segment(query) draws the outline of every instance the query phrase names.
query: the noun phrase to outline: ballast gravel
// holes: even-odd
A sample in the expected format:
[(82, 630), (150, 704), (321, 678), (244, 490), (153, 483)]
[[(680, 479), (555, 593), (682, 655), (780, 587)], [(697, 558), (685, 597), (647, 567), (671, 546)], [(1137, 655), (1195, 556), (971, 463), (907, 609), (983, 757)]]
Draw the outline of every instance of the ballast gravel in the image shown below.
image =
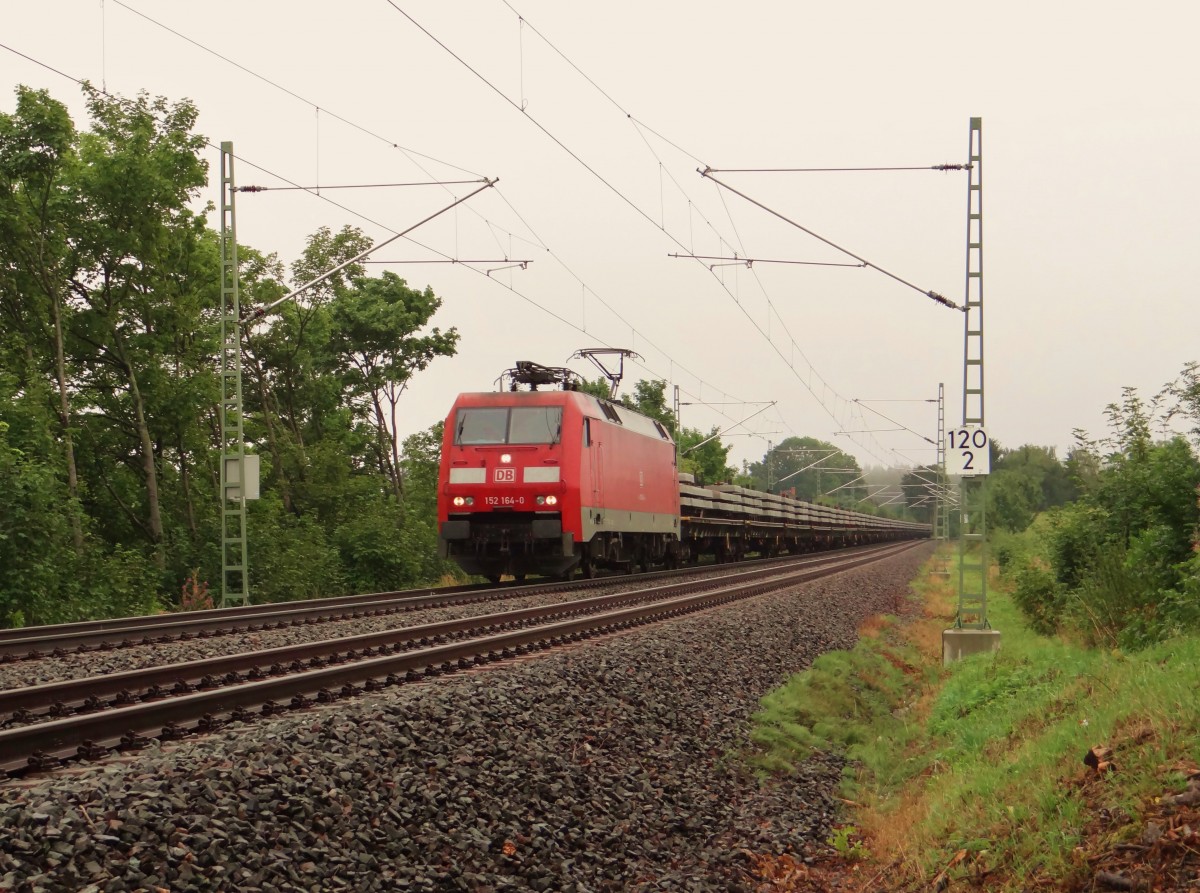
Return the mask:
[[(455, 619), (473, 617), (519, 609), (585, 599), (664, 584), (663, 580), (649, 580), (636, 577), (613, 577), (611, 584), (572, 592), (552, 591), (523, 595), (518, 591), (499, 599), (438, 608), (423, 608), (379, 616), (324, 621), (276, 629), (229, 633), (210, 638), (199, 638), (69, 654), (59, 657), (50, 656), (0, 665), (0, 691), (67, 680), (128, 671), (214, 657), (404, 628)], [(732, 564), (716, 566), (690, 579), (709, 579), (732, 575), (748, 569), (741, 565)]]
[(0, 888), (29, 893), (40, 891), (391, 891), (752, 891), (745, 852), (810, 856), (822, 846), (835, 815), (839, 761), (815, 756), (794, 775), (759, 784), (741, 761), (757, 700), (826, 650), (851, 646), (864, 617), (897, 610), (930, 546), (922, 545), (883, 562), (774, 594), (544, 655), (227, 729), (219, 733), (49, 776), (0, 785)]

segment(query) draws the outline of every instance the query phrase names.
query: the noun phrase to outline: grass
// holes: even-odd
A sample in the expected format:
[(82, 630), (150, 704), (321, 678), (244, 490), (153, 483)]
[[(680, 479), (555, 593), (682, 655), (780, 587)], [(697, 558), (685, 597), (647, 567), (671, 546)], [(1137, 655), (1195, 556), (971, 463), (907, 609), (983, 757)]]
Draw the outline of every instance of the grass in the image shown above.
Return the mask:
[[(987, 876), (991, 889), (1016, 891), (1040, 884), (1071, 886), (1089, 878), (1086, 856), (1138, 833), (1140, 812), (1167, 790), (1181, 790), (1183, 776), (1169, 768), (1178, 761), (1200, 764), (1200, 711), (1196, 667), (1200, 665), (1200, 638), (1181, 638), (1136, 654), (1091, 649), (1029, 631), (998, 581), (989, 584), (989, 620), (1003, 635), (999, 654), (973, 656), (944, 669), (941, 664), (941, 632), (953, 619), (957, 566), (953, 557), (949, 579), (925, 575), (914, 585), (913, 604), (905, 615), (871, 621), (855, 650), (829, 653), (763, 700), (752, 736), (756, 749), (749, 759), (761, 773), (787, 772), (815, 750), (834, 750), (848, 756), (842, 796), (858, 805), (851, 820), (868, 838), (875, 857), (899, 886), (925, 884), (953, 861), (947, 880)], [(1113, 748), (1117, 772), (1098, 777), (1081, 763), (1089, 748), (1101, 743)], [(1129, 821), (1099, 822), (1097, 816), (1125, 816)]]

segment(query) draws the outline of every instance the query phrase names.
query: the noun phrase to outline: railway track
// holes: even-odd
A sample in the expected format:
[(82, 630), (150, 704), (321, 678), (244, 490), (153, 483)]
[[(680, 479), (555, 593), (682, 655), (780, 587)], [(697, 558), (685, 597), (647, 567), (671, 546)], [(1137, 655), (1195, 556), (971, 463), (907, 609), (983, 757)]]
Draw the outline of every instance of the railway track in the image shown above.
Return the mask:
[[(297, 627), (451, 607), (557, 592), (581, 592), (612, 585), (615, 581), (676, 579), (681, 575), (710, 575), (717, 566), (707, 565), (672, 571), (660, 571), (631, 577), (603, 577), (572, 582), (553, 582), (495, 587), (488, 583), (335, 597), (323, 599), (208, 610), (169, 615), (154, 615), (0, 631), (0, 664), (85, 653)], [(759, 567), (794, 560), (790, 558), (738, 563), (740, 567)], [(840, 550), (841, 554), (852, 554), (858, 549)]]
[[(0, 693), (1, 708), (16, 714), (15, 721), (34, 722), (0, 731), (0, 770), (10, 775), (55, 768), (67, 761), (100, 758), (115, 750), (138, 750), (155, 738), (170, 740), (219, 729), (231, 721), (244, 721), (448, 673), (666, 619), (791, 586), (873, 562), (913, 547), (903, 544), (821, 556), (783, 567), (777, 562), (726, 577), (688, 580), (634, 591), (355, 637), (293, 646), (102, 677), (63, 682)], [(41, 721), (56, 711), (68, 715)]]

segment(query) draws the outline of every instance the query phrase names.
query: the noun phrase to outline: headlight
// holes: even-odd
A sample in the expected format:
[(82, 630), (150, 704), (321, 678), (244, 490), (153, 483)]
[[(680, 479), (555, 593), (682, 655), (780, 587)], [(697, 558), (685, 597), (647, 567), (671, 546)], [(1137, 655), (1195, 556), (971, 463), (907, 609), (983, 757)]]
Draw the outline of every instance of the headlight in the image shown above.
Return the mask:
[(464, 496), (457, 496), (452, 499), (452, 504), (457, 507), (468, 506), (473, 505), (474, 501), (473, 496), (462, 497)]
[(500, 456), (500, 461), (504, 464), (510, 464), (512, 460), (511, 454), (505, 453)]
[(545, 498), (545, 504), (552, 506), (556, 505), (558, 501), (556, 496), (550, 495)]

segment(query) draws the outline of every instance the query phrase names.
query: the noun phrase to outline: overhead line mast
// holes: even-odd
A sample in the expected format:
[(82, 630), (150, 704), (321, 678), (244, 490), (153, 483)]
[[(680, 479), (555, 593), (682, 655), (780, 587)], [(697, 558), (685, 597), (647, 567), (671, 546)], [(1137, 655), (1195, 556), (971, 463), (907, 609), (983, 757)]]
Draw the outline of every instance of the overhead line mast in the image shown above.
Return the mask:
[(985, 429), (985, 418), (982, 159), (982, 119), (974, 116), (970, 119), (965, 292), (962, 411), (963, 422), (956, 445), (953, 441), (955, 431), (948, 432), (952, 439), (950, 450), (957, 453), (961, 474), (958, 605), (954, 627), (943, 631), (943, 659), (946, 664), (969, 654), (993, 651), (1000, 647), (1000, 632), (991, 628), (987, 613), (987, 580), (989, 568), (986, 509), (991, 445)]
[(246, 501), (258, 497), (258, 457), (246, 452), (245, 445), (241, 342), (242, 332), (269, 311), (309, 289), (495, 184), (499, 180), (485, 178), (477, 189), (404, 230), (384, 239), (267, 305), (243, 317), (240, 300), (236, 230), (235, 196), (239, 189), (235, 186), (233, 144), (226, 140), (220, 145), (221, 191), (221, 225), (220, 240), (221, 272), (220, 423), (221, 457), (219, 497), (221, 504), (221, 552), (222, 574), (221, 607), (250, 604), (250, 597)]
[(235, 205), (234, 156), (231, 142), (221, 142), (221, 227), (220, 240), (221, 262), (221, 349), (220, 376), (221, 385), (220, 420), (221, 454), (220, 474), (222, 582), (221, 607), (249, 604), (250, 599), (246, 521), (246, 458), (243, 419), (241, 345), (241, 313), (239, 292)]

